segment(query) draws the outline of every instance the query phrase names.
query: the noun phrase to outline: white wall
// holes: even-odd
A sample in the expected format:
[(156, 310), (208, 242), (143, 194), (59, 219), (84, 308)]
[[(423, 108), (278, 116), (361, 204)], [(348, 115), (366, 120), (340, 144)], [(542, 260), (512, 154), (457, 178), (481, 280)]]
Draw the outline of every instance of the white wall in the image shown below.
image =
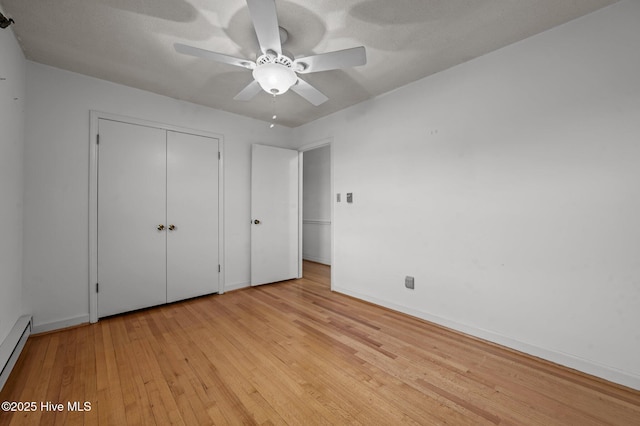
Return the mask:
[(25, 111), (25, 71), (26, 61), (10, 27), (0, 31), (0, 224), (2, 224), (2, 233), (0, 239), (0, 343), (4, 340), (22, 312), (22, 287), (23, 193), (23, 167)]
[(161, 96), (27, 61), (27, 119), (25, 159), (26, 168), (25, 181), (24, 297), (29, 309), (34, 315), (34, 329), (38, 331), (88, 321), (88, 270), (89, 110), (96, 110), (222, 134), (224, 138), (225, 198), (225, 278), (227, 289), (249, 285), (250, 225), (250, 147), (252, 143), (286, 146), (290, 140), (290, 130), (286, 128), (269, 129), (266, 123)]
[[(334, 205), (334, 289), (434, 321), (640, 389), (640, 118), (640, 2), (624, 1), (570, 23), (296, 129), (293, 134), (300, 145), (326, 137), (333, 137), (334, 192), (354, 192), (354, 204)], [(415, 275), (415, 290), (404, 289), (404, 275)]]
[(331, 163), (330, 159), (331, 155), (330, 146), (326, 145), (319, 148), (305, 151), (303, 155), (303, 258), (309, 260), (329, 265), (331, 261), (331, 179), (330, 171)]

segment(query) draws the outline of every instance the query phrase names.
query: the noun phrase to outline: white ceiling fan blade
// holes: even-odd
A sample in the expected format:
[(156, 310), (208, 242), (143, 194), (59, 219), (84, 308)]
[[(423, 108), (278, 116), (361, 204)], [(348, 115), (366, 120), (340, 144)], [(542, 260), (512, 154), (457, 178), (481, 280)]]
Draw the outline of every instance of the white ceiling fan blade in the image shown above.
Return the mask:
[(305, 81), (299, 78), (298, 79), (297, 83), (291, 87), (291, 91), (292, 90), (301, 96), (315, 106), (318, 106), (328, 100), (328, 97)]
[(366, 64), (366, 51), (364, 46), (331, 52), (294, 59), (293, 68), (297, 73), (309, 73), (337, 69), (347, 68)]
[(279, 28), (277, 15), (276, 11), (275, 0), (247, 0), (248, 7), (261, 50), (265, 54), (270, 50), (276, 52), (279, 56), (282, 52)]
[(179, 43), (175, 43), (174, 46), (175, 50), (180, 53), (196, 57), (210, 59), (219, 62), (237, 66), (249, 69), (254, 69), (256, 65), (255, 62), (246, 59), (238, 58), (223, 54)]
[(249, 101), (254, 97), (262, 90), (258, 82), (254, 80), (241, 91), (232, 99), (242, 101)]

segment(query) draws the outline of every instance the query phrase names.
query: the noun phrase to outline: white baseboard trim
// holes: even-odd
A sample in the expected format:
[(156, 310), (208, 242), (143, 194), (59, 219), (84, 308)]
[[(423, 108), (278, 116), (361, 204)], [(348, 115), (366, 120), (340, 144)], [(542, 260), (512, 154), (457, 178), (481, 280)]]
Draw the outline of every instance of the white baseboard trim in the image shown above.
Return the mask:
[(34, 334), (47, 332), (65, 328), (90, 322), (89, 320), (90, 318), (88, 314), (78, 316), (57, 321), (47, 323), (39, 324), (34, 324), (32, 329), (32, 333)]
[(331, 266), (331, 260), (326, 258), (303, 254), (303, 260), (308, 260), (314, 262), (323, 264)]
[(0, 345), (0, 391), (7, 381), (14, 366), (17, 361), (28, 338), (31, 333), (32, 319), (31, 315), (22, 315), (16, 322), (4, 340)]
[(562, 352), (533, 345), (497, 333), (447, 319), (424, 312), (348, 290), (334, 285), (331, 290), (403, 313), (491, 342), (567, 367), (640, 391), (640, 374), (624, 371), (586, 359)]
[(250, 287), (250, 282), (246, 281), (248, 282), (242, 282), (230, 284), (225, 284), (225, 292), (230, 291), (236, 290), (244, 288)]

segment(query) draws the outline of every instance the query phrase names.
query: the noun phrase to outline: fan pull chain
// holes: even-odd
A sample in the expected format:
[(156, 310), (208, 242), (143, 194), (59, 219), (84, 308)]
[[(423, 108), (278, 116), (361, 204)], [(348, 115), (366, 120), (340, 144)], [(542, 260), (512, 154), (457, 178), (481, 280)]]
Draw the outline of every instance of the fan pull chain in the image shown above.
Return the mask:
[(276, 108), (276, 95), (273, 95), (272, 100), (272, 121), (269, 127), (272, 128), (276, 127), (275, 126), (275, 120), (277, 119)]

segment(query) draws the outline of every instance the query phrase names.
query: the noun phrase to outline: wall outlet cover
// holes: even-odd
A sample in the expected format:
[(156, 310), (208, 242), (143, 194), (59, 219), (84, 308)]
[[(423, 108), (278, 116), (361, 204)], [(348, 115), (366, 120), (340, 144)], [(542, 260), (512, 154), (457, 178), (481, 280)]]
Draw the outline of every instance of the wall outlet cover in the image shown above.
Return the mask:
[(414, 277), (410, 276), (406, 276), (405, 281), (405, 287), (409, 289), (414, 289)]

